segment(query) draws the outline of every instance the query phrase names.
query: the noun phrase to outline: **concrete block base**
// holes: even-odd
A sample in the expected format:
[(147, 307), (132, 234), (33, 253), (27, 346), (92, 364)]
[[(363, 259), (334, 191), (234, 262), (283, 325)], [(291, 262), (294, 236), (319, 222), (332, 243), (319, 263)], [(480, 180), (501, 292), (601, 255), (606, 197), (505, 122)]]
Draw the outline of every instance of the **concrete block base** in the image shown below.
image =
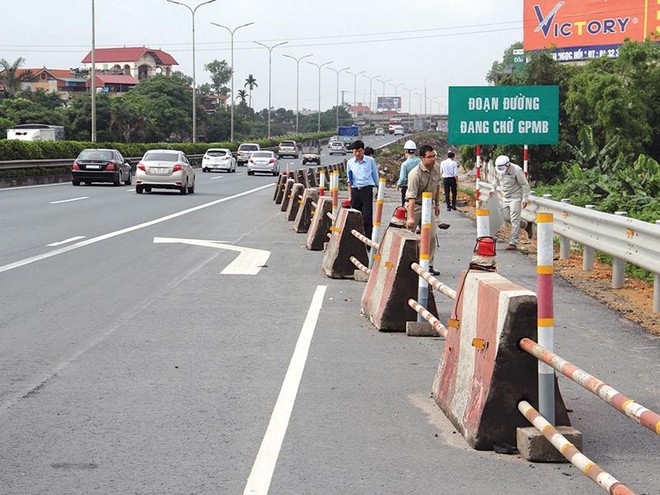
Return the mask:
[[(532, 462), (545, 462), (552, 463), (569, 462), (535, 427), (526, 427), (524, 428), (517, 428), (516, 435), (518, 449), (522, 458)], [(572, 427), (564, 426), (555, 426), (556, 430), (575, 446), (578, 450), (582, 451), (583, 442), (582, 433)]]
[(367, 282), (369, 278), (368, 274), (359, 269), (355, 269), (354, 272), (354, 279), (357, 281), (363, 282)]
[(408, 321), (406, 324), (406, 335), (414, 337), (440, 337), (439, 333), (434, 329), (430, 323), (426, 322)]

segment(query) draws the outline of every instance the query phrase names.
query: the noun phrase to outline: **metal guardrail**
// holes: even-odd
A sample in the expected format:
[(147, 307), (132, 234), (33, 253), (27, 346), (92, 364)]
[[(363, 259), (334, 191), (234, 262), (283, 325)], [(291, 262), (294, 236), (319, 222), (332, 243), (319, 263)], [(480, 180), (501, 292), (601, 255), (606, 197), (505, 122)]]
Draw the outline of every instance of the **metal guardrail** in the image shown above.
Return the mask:
[[(660, 224), (653, 224), (624, 216), (606, 213), (587, 208), (579, 207), (566, 202), (555, 201), (546, 197), (530, 195), (528, 205), (522, 212), (522, 219), (534, 222), (538, 212), (553, 214), (553, 233), (582, 245), (587, 248), (611, 255), (614, 259), (613, 267), (619, 260), (641, 267), (654, 274), (654, 311), (660, 311)], [(480, 194), (490, 196), (494, 192), (492, 184), (480, 180)]]

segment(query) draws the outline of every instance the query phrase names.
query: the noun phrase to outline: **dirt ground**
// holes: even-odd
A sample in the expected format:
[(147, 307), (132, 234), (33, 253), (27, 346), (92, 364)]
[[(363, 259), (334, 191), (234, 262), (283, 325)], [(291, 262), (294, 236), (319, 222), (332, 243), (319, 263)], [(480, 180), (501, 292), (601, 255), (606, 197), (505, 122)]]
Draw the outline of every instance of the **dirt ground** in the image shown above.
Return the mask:
[[(555, 273), (579, 289), (607, 306), (622, 316), (638, 324), (652, 334), (660, 335), (660, 314), (653, 312), (653, 284), (626, 276), (624, 289), (614, 289), (610, 288), (612, 268), (608, 265), (596, 260), (594, 269), (588, 272), (582, 271), (582, 256), (580, 252), (572, 251), (570, 259), (560, 260), (558, 248), (555, 254)], [(518, 246), (519, 251), (525, 253), (532, 259), (536, 259), (536, 243), (534, 239), (529, 240), (526, 233), (521, 229), (521, 240)], [(467, 205), (457, 208), (475, 220), (474, 207), (474, 201), (469, 195), (459, 192), (458, 196), (459, 202), (463, 202)], [(510, 231), (510, 225), (504, 225), (498, 233), (498, 237), (507, 239)], [(460, 184), (458, 188), (474, 189), (474, 182)]]

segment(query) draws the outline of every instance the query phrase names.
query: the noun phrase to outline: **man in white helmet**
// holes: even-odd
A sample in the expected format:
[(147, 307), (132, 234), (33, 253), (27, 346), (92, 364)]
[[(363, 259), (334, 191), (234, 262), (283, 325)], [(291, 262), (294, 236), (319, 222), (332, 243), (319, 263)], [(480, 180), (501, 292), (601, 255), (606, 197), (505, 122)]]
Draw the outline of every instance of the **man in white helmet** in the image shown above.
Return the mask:
[[(502, 205), (503, 214), (506, 221), (510, 222), (512, 227), (511, 236), (509, 243), (506, 248), (508, 250), (513, 250), (517, 249), (521, 224), (521, 210), (527, 206), (530, 187), (522, 169), (520, 166), (511, 162), (508, 156), (501, 155), (496, 158), (495, 163), (496, 170), (494, 182), (495, 190), (501, 190), (503, 194)], [(528, 224), (526, 221), (522, 220), (529, 237), (531, 238), (531, 228), (532, 224)]]
[(417, 146), (415, 142), (409, 139), (404, 145), (404, 151), (406, 159), (400, 166), (400, 175), (397, 183), (397, 187), (401, 192), (402, 205), (406, 205), (406, 193), (408, 186), (408, 175), (412, 169), (416, 167), (422, 161), (416, 155)]

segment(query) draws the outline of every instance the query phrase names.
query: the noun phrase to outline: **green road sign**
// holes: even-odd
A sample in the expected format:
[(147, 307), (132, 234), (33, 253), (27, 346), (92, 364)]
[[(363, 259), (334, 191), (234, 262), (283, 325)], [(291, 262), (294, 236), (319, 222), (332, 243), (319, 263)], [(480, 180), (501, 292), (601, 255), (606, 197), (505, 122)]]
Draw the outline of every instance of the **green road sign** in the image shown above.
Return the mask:
[(559, 100), (559, 86), (489, 86), (485, 87), (449, 87), (449, 123), (448, 142), (453, 145), (468, 144), (556, 144), (558, 140)]

